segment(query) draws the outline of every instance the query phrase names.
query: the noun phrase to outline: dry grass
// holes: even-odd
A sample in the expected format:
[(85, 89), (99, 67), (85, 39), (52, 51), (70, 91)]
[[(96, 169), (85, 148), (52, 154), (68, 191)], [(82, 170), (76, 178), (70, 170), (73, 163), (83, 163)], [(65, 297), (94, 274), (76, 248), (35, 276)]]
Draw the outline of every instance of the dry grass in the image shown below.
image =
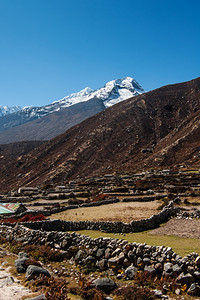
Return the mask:
[(104, 205), (97, 207), (80, 208), (76, 209), (68, 210), (60, 213), (54, 214), (49, 218), (56, 219), (72, 221), (87, 221), (85, 220), (94, 221), (122, 221), (128, 223), (134, 220), (138, 220), (148, 218), (154, 214), (157, 213), (157, 209), (159, 205), (159, 201), (154, 201), (150, 202), (133, 202), (125, 203), (121, 202), (107, 205)]

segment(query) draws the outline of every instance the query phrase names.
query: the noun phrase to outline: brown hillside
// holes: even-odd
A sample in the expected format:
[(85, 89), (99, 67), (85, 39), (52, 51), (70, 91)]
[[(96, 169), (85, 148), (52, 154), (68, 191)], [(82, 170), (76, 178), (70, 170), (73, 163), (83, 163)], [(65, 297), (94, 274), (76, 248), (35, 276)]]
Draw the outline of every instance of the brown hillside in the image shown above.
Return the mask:
[(10, 162), (1, 174), (1, 189), (9, 184), (9, 188), (14, 188), (18, 185), (22, 185), (26, 184), (35, 185), (41, 184), (45, 182), (62, 183), (69, 179), (79, 176), (88, 176), (105, 173), (110, 173), (116, 171), (137, 170), (143, 168), (160, 167), (158, 166), (167, 167), (176, 164), (193, 165), (198, 166), (199, 162), (200, 140), (200, 77), (189, 82), (173, 85), (166, 86), (161, 88), (124, 101), (86, 120), (80, 124), (75, 126), (63, 134), (45, 143), (34, 151), (24, 156), (20, 160), (20, 167), (16, 163)]

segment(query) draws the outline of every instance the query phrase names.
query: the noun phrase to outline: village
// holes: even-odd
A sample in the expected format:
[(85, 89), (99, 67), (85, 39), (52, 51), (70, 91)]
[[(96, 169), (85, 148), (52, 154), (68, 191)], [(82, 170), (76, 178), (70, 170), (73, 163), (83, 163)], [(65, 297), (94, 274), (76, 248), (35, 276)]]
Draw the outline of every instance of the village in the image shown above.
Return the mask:
[[(44, 246), (60, 255), (59, 259), (67, 264), (71, 261), (73, 272), (77, 267), (87, 269), (85, 281), (94, 282), (93, 287), (97, 294), (99, 290), (103, 293), (110, 294), (112, 299), (112, 292), (119, 286), (124, 286), (126, 280), (133, 283), (137, 281), (137, 272), (142, 272), (152, 278), (168, 278), (169, 282), (164, 285), (171, 286), (171, 280), (175, 280), (176, 289), (155, 289), (154, 297), (167, 298), (170, 293), (176, 296), (185, 295), (195, 296), (199, 294), (200, 256), (194, 251), (190, 253), (182, 247), (180, 248), (183, 254), (183, 258), (168, 245), (162, 245), (162, 237), (159, 242), (152, 241), (150, 245), (134, 241), (134, 234), (140, 233), (148, 235), (160, 230), (162, 235), (169, 234), (190, 238), (200, 238), (197, 223), (195, 229), (191, 233), (189, 222), (197, 222), (200, 217), (200, 173), (198, 169), (180, 170), (153, 170), (130, 174), (106, 174), (100, 177), (80, 178), (59, 186), (48, 184), (38, 187), (21, 187), (16, 191), (0, 194), (0, 224), (1, 237), (5, 243), (12, 245), (18, 242), (23, 253), (25, 245), (31, 245), (32, 249)], [(23, 263), (30, 258), (26, 252), (15, 263), (17, 272), (21, 272), (20, 265), (28, 281), (34, 278), (37, 282), (39, 276), (56, 276), (59, 272), (53, 261), (49, 261), (48, 266), (35, 263), (31, 260), (29, 267)], [(62, 279), (68, 273), (65, 265)], [(99, 278), (99, 274), (104, 274), (103, 282)], [(43, 286), (40, 292), (45, 291), (45, 282)], [(36, 299), (54, 299), (49, 297)], [(94, 233), (97, 238), (90, 237)], [(73, 291), (69, 289), (70, 296)], [(131, 239), (131, 243), (126, 239)]]

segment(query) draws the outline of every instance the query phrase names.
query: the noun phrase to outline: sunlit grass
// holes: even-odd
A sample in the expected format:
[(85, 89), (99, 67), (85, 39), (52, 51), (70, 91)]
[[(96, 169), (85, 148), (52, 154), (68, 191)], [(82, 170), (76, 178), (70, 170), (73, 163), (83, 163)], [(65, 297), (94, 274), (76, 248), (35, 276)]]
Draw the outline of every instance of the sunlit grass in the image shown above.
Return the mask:
[(200, 247), (200, 239), (188, 238), (183, 238), (175, 236), (159, 235), (154, 235), (149, 232), (136, 233), (122, 234), (124, 235), (119, 234), (105, 233), (97, 231), (88, 230), (84, 230), (82, 231), (78, 231), (78, 233), (90, 236), (93, 238), (96, 238), (101, 236), (104, 237), (109, 237), (128, 240), (130, 242), (145, 243), (149, 245), (153, 245), (160, 246), (162, 245), (167, 246), (172, 248), (174, 252), (175, 252), (183, 257), (192, 252), (197, 252), (198, 254)]

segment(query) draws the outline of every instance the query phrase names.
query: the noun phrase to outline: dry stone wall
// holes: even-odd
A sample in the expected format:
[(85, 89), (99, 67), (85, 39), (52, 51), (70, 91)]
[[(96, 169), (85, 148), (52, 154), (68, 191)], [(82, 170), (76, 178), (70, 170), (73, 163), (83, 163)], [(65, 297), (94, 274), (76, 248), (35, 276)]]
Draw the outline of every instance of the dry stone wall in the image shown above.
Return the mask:
[(18, 224), (14, 227), (0, 225), (0, 234), (9, 242), (20, 242), (23, 246), (32, 244), (37, 245), (41, 245), (45, 244), (53, 248), (59, 249), (62, 253), (64, 259), (70, 259), (79, 265), (86, 267), (91, 268), (91, 265), (103, 271), (104, 270), (111, 269), (116, 272), (120, 269), (124, 270), (125, 275), (129, 279), (133, 279), (135, 274), (139, 270), (143, 270), (156, 276), (168, 276), (176, 278), (176, 282), (182, 285), (186, 284), (187, 286), (198, 285), (200, 277), (200, 256), (196, 253), (192, 253), (183, 258), (174, 252), (170, 247), (160, 246), (153, 246), (137, 243), (128, 243), (128, 241), (101, 237), (94, 239), (87, 236), (78, 234), (74, 232), (70, 233), (58, 231), (51, 231), (31, 230), (21, 225)]
[[(67, 231), (90, 230), (101, 230), (102, 232), (115, 233), (123, 233), (138, 232), (152, 229), (157, 228), (161, 224), (168, 221), (171, 217), (176, 215), (178, 213), (179, 209), (173, 206), (175, 199), (166, 206), (157, 214), (153, 215), (149, 218), (135, 221), (134, 219), (131, 223), (117, 222), (100, 221), (95, 222), (91, 221), (71, 221), (53, 220), (49, 220), (34, 222), (26, 222), (20, 223), (29, 228), (37, 230), (52, 231)], [(74, 205), (69, 208), (74, 208)], [(7, 223), (9, 225), (14, 226), (14, 225)]]

